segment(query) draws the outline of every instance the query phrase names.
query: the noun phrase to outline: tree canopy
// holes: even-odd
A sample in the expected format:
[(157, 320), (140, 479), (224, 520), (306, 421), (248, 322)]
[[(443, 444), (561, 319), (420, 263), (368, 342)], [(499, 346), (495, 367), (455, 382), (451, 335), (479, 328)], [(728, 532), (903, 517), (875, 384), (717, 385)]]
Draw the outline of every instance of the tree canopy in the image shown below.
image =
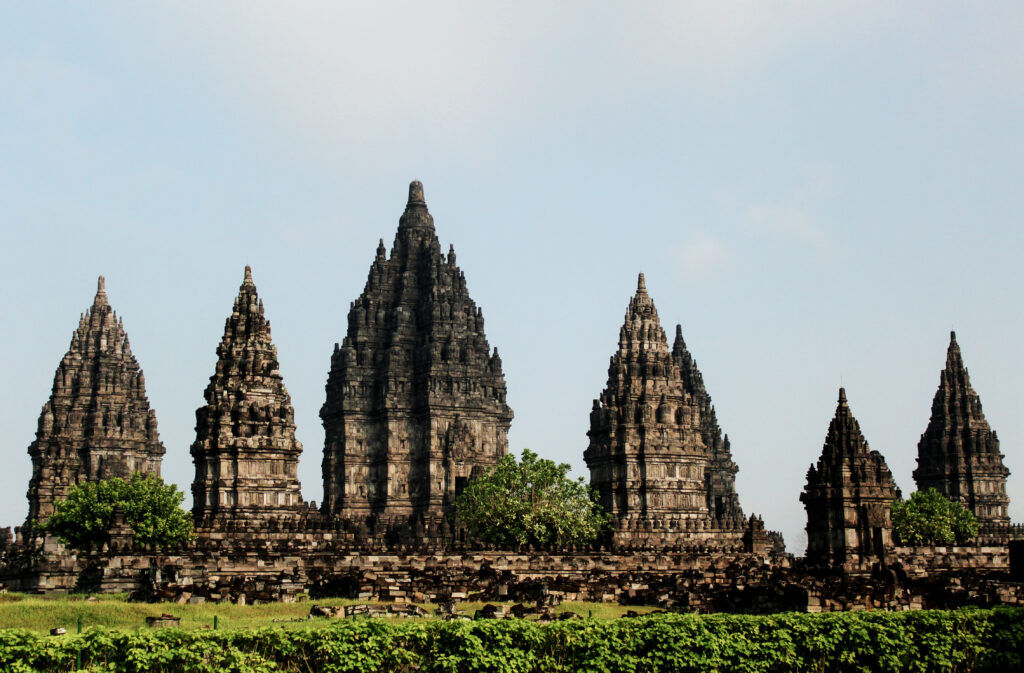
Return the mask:
[(66, 498), (55, 503), (55, 512), (40, 524), (40, 528), (74, 547), (102, 544), (109, 541), (109, 530), (114, 521), (115, 509), (123, 511), (125, 524), (131, 527), (135, 543), (170, 548), (194, 538), (192, 516), (180, 507), (185, 495), (172, 484), (165, 484), (159, 476), (135, 474), (128, 480), (116, 477), (100, 481), (78, 484), (70, 489)]
[(500, 547), (509, 547), (586, 544), (594, 540), (607, 526), (610, 519), (599, 507), (592, 491), (581, 478), (573, 481), (568, 475), (571, 466), (543, 459), (529, 449), (523, 449), (521, 463), (512, 455), (506, 455), (489, 471), (471, 481), (455, 501), (458, 520), (471, 536)]
[(978, 533), (977, 517), (960, 503), (949, 500), (932, 487), (926, 490), (914, 492), (907, 501), (896, 501), (892, 507), (893, 536), (902, 544), (910, 545), (943, 544), (964, 544)]

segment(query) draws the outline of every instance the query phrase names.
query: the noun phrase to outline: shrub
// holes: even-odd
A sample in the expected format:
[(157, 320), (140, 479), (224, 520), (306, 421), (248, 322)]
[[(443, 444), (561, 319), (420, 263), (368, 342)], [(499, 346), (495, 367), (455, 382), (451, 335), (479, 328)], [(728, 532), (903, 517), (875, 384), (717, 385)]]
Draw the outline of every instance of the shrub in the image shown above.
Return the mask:
[(118, 508), (124, 513), (124, 521), (132, 530), (135, 543), (171, 548), (191, 539), (194, 535), (191, 515), (180, 507), (185, 495), (172, 484), (165, 484), (159, 476), (137, 474), (126, 480), (118, 477), (75, 485), (65, 499), (55, 502), (55, 512), (39, 525), (41, 529), (58, 537), (67, 544), (74, 547), (102, 544), (109, 541), (109, 531), (114, 521), (115, 512)]
[(893, 535), (900, 543), (910, 545), (939, 544), (963, 544), (978, 534), (978, 525), (976, 517), (960, 503), (949, 500), (932, 487), (924, 491), (918, 491), (912, 494), (908, 500), (895, 502), (892, 507)]

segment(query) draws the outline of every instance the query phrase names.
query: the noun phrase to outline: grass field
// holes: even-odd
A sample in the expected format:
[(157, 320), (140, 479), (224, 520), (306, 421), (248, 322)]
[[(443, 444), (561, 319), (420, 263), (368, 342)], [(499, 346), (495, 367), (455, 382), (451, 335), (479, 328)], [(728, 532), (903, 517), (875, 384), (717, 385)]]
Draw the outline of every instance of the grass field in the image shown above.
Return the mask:
[[(292, 603), (274, 603), (259, 605), (236, 605), (228, 603), (206, 603), (198, 605), (159, 603), (130, 603), (122, 595), (97, 595), (93, 601), (82, 595), (45, 596), (41, 595), (9, 593), (0, 597), (0, 628), (21, 628), (37, 632), (48, 632), (51, 628), (62, 627), (74, 634), (80, 616), (84, 627), (97, 626), (129, 630), (147, 628), (145, 617), (169, 613), (181, 619), (181, 627), (187, 629), (210, 628), (217, 616), (218, 628), (229, 629), (264, 627), (301, 628), (324, 623), (323, 619), (306, 619), (312, 604), (335, 606), (360, 603), (354, 600), (338, 599), (308, 600)], [(643, 614), (657, 608), (631, 607), (602, 603), (563, 603), (554, 612), (571, 611), (581, 615), (616, 619), (630, 609)], [(457, 608), (470, 616), (485, 603), (458, 603)], [(419, 604), (433, 614), (435, 606), (431, 604)]]

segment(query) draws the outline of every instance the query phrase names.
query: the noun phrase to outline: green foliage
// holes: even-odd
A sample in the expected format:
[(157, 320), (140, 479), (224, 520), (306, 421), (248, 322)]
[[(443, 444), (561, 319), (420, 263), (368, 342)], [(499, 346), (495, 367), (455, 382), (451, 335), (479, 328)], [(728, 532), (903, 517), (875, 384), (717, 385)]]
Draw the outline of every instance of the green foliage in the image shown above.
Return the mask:
[(910, 545), (941, 544), (946, 545), (966, 543), (978, 533), (978, 525), (976, 517), (960, 503), (949, 500), (932, 487), (924, 491), (917, 491), (910, 496), (909, 500), (895, 502), (892, 507), (893, 535), (900, 543)]
[(543, 459), (528, 449), (523, 449), (521, 463), (512, 455), (506, 455), (487, 473), (471, 481), (455, 502), (458, 519), (471, 535), (487, 542), (503, 547), (587, 544), (594, 540), (604, 529), (610, 520), (597, 503), (593, 492), (583, 481), (582, 477), (575, 481), (568, 476), (570, 466)]
[(39, 526), (73, 547), (102, 544), (109, 541), (108, 532), (113, 522), (116, 508), (120, 507), (124, 515), (124, 521), (133, 531), (135, 542), (147, 545), (152, 544), (164, 548), (174, 547), (194, 537), (194, 533), (191, 515), (180, 507), (185, 495), (172, 484), (165, 484), (159, 476), (136, 474), (127, 481), (119, 477), (76, 485), (70, 489), (66, 498), (55, 503), (55, 512)]
[(292, 631), (273, 629), (222, 631), (169, 630), (122, 632), (96, 628), (82, 634), (54, 638), (16, 630), (0, 630), (0, 670), (19, 673), (74, 671), (79, 650), (84, 670), (111, 673), (211, 673), (215, 672), (252, 673), (290, 672), (359, 673), (381, 671), (421, 671), (425, 673), (537, 673), (637, 671), (783, 673), (799, 671), (913, 673), (974, 671), (979, 673), (1021, 670), (1024, 627), (1024, 608), (999, 608), (992, 610), (836, 613), (819, 615), (790, 613), (770, 616), (722, 615), (702, 616), (669, 614), (618, 620), (580, 619), (544, 625), (526, 620), (434, 621), (393, 622), (374, 619), (334, 621), (323, 627)]

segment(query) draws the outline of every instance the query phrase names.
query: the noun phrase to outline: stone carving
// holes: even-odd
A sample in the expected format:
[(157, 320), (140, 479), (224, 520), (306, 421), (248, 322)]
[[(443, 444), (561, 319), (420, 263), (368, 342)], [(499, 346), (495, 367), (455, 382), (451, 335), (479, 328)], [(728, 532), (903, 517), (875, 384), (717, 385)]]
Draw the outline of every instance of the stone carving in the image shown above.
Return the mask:
[[(673, 544), (680, 539), (725, 536), (738, 543), (745, 524), (731, 483), (736, 469), (710, 409), (710, 401), (701, 378), (679, 334), (674, 352), (670, 350), (654, 304), (647, 292), (644, 276), (639, 274), (637, 292), (631, 300), (620, 333), (618, 349), (610, 361), (607, 387), (595, 402), (591, 414), (590, 442), (584, 456), (603, 507), (612, 514), (616, 530), (612, 539), (616, 544), (639, 543), (660, 545)], [(719, 451), (716, 463), (715, 444), (719, 442)], [(713, 518), (720, 513), (724, 519)]]
[(205, 392), (206, 405), (196, 410), (196, 439), (191, 448), (195, 469), (195, 479), (192, 486), (194, 516), (198, 526), (215, 526), (228, 520), (242, 524), (257, 524), (271, 517), (294, 516), (303, 506), (297, 468), (302, 445), (295, 437), (294, 411), (282, 378), (268, 320), (248, 266), (231, 314), (226, 320), (223, 338), (217, 349), (218, 362)]
[(951, 332), (945, 368), (941, 373), (939, 386), (933, 401), (930, 421), (918, 444), (918, 466), (912, 474), (919, 490), (935, 488), (948, 498), (959, 501), (974, 512), (981, 524), (1009, 524), (1006, 482), (1009, 471), (1004, 465), (997, 435), (985, 419), (979, 396), (972, 388), (954, 332)]
[(700, 410), (700, 432), (705, 445), (710, 450), (710, 461), (706, 471), (708, 509), (713, 518), (720, 520), (742, 520), (744, 516), (735, 488), (735, 476), (739, 468), (732, 459), (728, 434), (723, 437), (710, 396), (705, 387), (702, 375), (695, 361), (687, 349), (683, 338), (681, 326), (677, 324), (672, 354), (680, 369), (685, 389), (694, 397)]
[(497, 349), (491, 352), (485, 335), (483, 314), (468, 295), (465, 276), (456, 264), (454, 248), (443, 256), (420, 182), (413, 182), (389, 258), (381, 240), (363, 292), (350, 306), (347, 335), (340, 346), (336, 344), (321, 414), (326, 434), (323, 464), (324, 488), (323, 512), (364, 523), (375, 531), (435, 541), (450, 534), (453, 501), (473, 473), (494, 464), (508, 451), (507, 434), (513, 415), (506, 402), (506, 388)]
[(132, 353), (123, 324), (109, 304), (103, 279), (100, 275), (93, 305), (81, 317), (68, 351), (57, 367), (50, 398), (42, 408), (35, 439), (28, 448), (33, 469), (28, 491), (29, 509), (28, 524), (51, 515), (55, 501), (62, 499), (74, 484), (114, 477), (127, 477), (136, 472), (159, 475), (164, 448), (159, 439), (155, 412), (149, 407), (142, 370)]
[(870, 449), (848, 405), (845, 390), (841, 388), (836, 412), (829, 428), (820, 459), (808, 469), (806, 486), (800, 497), (807, 511), (808, 520), (807, 527), (808, 544), (806, 558), (811, 563), (836, 565), (848, 570), (862, 570), (869, 567), (872, 559), (882, 559), (893, 546), (890, 515), (891, 505), (900, 495), (889, 469), (880, 453)]

